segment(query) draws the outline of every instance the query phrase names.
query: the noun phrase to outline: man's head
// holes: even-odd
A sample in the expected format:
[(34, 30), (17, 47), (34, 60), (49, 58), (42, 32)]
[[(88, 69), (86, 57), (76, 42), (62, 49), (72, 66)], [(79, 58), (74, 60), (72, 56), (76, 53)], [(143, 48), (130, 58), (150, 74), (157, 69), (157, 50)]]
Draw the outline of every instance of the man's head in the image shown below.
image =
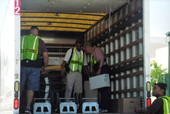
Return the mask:
[(93, 45), (92, 47), (91, 43), (87, 42), (88, 43), (84, 44), (83, 49), (84, 47), (84, 51), (88, 54), (91, 54), (93, 51)]
[(166, 89), (167, 85), (164, 83), (159, 83), (155, 84), (155, 85), (153, 89), (153, 96), (160, 97), (160, 96), (164, 96), (166, 93)]
[(83, 45), (83, 41), (81, 39), (77, 39), (75, 43), (75, 48), (76, 46), (77, 51), (81, 51)]
[(33, 36), (38, 36), (39, 32), (39, 30), (37, 26), (32, 26), (30, 30), (30, 34), (35, 35)]

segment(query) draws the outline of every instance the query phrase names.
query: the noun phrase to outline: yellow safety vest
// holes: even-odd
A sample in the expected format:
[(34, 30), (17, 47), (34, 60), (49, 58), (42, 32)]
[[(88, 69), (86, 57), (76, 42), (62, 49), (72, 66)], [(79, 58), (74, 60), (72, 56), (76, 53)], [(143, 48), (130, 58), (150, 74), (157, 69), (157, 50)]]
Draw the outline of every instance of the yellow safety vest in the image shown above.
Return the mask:
[(98, 62), (94, 59), (94, 55), (93, 52), (90, 56), (90, 64), (94, 65), (95, 64)]
[(163, 101), (163, 111), (164, 113), (162, 114), (170, 114), (170, 97), (166, 96), (162, 96), (158, 98), (161, 98)]
[(80, 58), (78, 55), (75, 48), (73, 50), (73, 54), (71, 59), (70, 62), (69, 66), (70, 70), (71, 71), (75, 72), (76, 71), (82, 72), (83, 60), (84, 60), (83, 55), (83, 51), (80, 51)]
[(36, 60), (37, 58), (38, 53), (39, 41), (40, 37), (39, 36), (35, 36), (30, 34), (30, 35), (23, 36), (21, 39), (21, 60), (27, 59), (32, 60)]

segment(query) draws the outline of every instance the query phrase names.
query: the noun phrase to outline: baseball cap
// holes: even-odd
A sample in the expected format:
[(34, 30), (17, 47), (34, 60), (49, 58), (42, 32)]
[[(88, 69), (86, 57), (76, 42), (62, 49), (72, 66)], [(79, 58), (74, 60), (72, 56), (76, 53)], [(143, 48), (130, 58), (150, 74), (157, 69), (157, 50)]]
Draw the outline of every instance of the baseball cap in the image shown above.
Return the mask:
[(166, 90), (167, 85), (168, 84), (164, 83), (158, 82), (160, 83), (154, 84), (160, 87), (162, 89)]

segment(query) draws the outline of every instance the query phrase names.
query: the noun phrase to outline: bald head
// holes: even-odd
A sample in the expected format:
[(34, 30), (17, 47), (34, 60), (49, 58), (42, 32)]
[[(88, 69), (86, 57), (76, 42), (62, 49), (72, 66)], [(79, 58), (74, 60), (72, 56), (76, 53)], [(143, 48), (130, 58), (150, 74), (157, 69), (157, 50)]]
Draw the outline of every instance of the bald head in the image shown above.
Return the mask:
[(33, 36), (38, 36), (39, 32), (39, 30), (37, 26), (32, 26), (30, 30), (30, 34), (35, 35)]

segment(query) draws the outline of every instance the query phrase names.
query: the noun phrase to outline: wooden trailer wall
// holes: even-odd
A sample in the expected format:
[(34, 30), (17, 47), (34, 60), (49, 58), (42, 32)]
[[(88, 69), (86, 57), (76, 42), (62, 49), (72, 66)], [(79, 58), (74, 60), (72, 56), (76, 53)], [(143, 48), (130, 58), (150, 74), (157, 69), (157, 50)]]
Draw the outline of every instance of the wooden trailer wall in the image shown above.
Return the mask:
[(85, 42), (90, 42), (100, 47), (101, 47), (104, 52), (106, 59), (108, 63), (111, 67), (111, 99), (130, 98), (135, 98), (135, 97), (143, 99), (144, 97), (144, 66), (143, 62), (144, 58), (143, 41), (143, 19), (142, 4), (143, 0), (131, 0), (131, 1), (115, 11), (116, 12), (111, 12), (108, 16), (99, 22), (85, 33), (84, 38)]

